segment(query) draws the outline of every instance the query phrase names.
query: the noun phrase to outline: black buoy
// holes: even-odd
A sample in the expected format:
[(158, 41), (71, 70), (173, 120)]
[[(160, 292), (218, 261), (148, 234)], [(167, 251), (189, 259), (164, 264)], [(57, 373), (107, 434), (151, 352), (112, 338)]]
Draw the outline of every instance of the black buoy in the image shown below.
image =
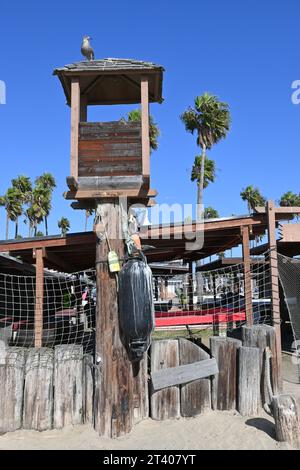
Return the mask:
[(144, 255), (140, 252), (137, 256), (129, 257), (119, 273), (119, 290), (118, 294), (119, 302), (119, 322), (123, 340), (125, 346), (130, 360), (133, 361), (138, 361), (142, 359), (145, 351), (148, 349), (151, 339), (151, 334), (155, 326), (153, 297), (152, 286), (152, 273)]

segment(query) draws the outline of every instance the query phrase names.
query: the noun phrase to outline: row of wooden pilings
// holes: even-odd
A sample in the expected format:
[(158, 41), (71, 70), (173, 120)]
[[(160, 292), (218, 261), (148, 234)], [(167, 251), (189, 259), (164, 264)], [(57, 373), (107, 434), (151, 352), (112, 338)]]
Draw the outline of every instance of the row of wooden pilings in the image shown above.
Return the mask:
[[(271, 353), (270, 377), (273, 394), (277, 395), (281, 388), (278, 382), (275, 331), (273, 327), (262, 325), (260, 326), (242, 327), (242, 340), (223, 337), (210, 337), (210, 350), (185, 339), (176, 339), (153, 341), (151, 348), (150, 373), (152, 380), (148, 381), (148, 373), (147, 356), (140, 365), (142, 373), (138, 373), (138, 381), (134, 382), (134, 424), (149, 417), (156, 420), (194, 416), (209, 410), (237, 410), (242, 416), (257, 416), (264, 405), (270, 401), (266, 389), (267, 377), (264, 356), (267, 346)], [(65, 426), (87, 423), (93, 425), (97, 415), (95, 395), (99, 371), (91, 355), (83, 355), (82, 345), (60, 345), (53, 350), (49, 348), (19, 348), (11, 347), (0, 349), (0, 432), (14, 431), (21, 428), (41, 431), (54, 428), (60, 429)], [(158, 371), (163, 378), (165, 368), (168, 374), (180, 366), (208, 361), (213, 357), (217, 373), (199, 378), (160, 389), (154, 388), (154, 376)], [(295, 425), (288, 423), (291, 441), (298, 439), (299, 432), (291, 428)], [(286, 436), (280, 436), (280, 425), (279, 429), (278, 440), (286, 440)]]
[(151, 373), (163, 368), (168, 368), (207, 359), (212, 356), (217, 360), (218, 373), (206, 378), (202, 378), (189, 383), (151, 392), (151, 417), (158, 420), (173, 418), (194, 416), (209, 409), (218, 410), (236, 410), (243, 416), (256, 416), (267, 399), (265, 392), (264, 352), (267, 346), (272, 351), (271, 381), (274, 394), (277, 394), (279, 388), (276, 371), (277, 364), (274, 328), (266, 325), (242, 328), (242, 340), (231, 338), (214, 336), (210, 338), (210, 350), (206, 351), (201, 347), (191, 349), (186, 340), (167, 340), (154, 342), (152, 346), (151, 361)]

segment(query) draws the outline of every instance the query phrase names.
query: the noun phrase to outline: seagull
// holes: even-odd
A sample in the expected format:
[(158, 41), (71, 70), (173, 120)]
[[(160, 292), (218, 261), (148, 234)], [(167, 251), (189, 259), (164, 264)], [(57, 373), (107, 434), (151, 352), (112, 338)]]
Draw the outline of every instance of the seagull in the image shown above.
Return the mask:
[(90, 39), (92, 39), (92, 38), (88, 36), (84, 36), (82, 41), (81, 50), (82, 55), (88, 59), (89, 61), (94, 60), (94, 51), (91, 45), (90, 44)]

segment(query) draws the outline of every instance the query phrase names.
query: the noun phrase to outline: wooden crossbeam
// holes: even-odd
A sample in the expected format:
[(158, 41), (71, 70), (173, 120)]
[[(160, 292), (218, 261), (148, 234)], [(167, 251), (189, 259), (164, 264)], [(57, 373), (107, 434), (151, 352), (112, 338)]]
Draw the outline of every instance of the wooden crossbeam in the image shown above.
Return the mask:
[(65, 199), (69, 200), (76, 199), (90, 199), (113, 198), (117, 198), (120, 196), (126, 196), (129, 198), (152, 198), (157, 196), (157, 191), (153, 189), (145, 190), (137, 189), (107, 190), (98, 190), (85, 190), (69, 191), (64, 194)]
[(181, 366), (162, 369), (151, 374), (152, 384), (155, 391), (161, 389), (186, 383), (196, 380), (214, 375), (218, 373), (218, 368), (215, 357), (211, 359), (208, 359)]

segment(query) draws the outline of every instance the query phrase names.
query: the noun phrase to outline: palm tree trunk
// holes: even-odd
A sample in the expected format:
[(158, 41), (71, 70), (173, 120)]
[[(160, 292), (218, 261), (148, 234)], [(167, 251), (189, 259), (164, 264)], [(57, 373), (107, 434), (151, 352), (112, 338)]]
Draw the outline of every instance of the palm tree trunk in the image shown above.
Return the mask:
[(47, 237), (48, 235), (48, 225), (47, 216), (45, 216), (44, 219), (45, 229), (45, 233)]
[(202, 208), (203, 203), (203, 199), (204, 179), (205, 164), (206, 154), (206, 146), (204, 143), (202, 146), (202, 157), (201, 162), (200, 177), (200, 181), (198, 186), (197, 203), (197, 219), (198, 221), (202, 219), (203, 217), (203, 206)]
[(15, 223), (15, 240), (18, 236), (18, 218), (16, 218)]
[[(205, 161), (206, 155), (206, 146), (204, 143), (202, 146), (202, 154), (200, 174), (200, 181), (198, 185), (197, 198), (197, 223), (203, 218), (203, 200), (204, 178)], [(203, 298), (203, 280), (201, 272), (197, 271), (196, 275), (197, 295), (197, 303), (201, 305)], [(198, 269), (201, 265), (201, 260), (196, 261), (196, 266)]]
[(7, 212), (6, 221), (6, 240), (8, 240), (9, 234), (9, 215)]

